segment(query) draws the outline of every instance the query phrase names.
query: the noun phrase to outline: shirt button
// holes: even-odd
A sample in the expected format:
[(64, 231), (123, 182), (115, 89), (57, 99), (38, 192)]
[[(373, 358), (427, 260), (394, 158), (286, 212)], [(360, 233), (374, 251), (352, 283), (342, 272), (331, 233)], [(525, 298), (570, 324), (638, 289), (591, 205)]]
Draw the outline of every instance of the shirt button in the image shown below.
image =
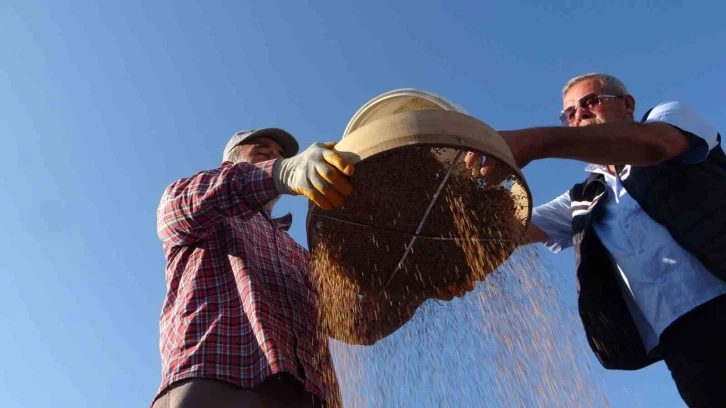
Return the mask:
[(631, 224), (628, 223), (624, 224), (624, 228), (628, 229), (630, 225)]
[(660, 283), (662, 284), (666, 283), (667, 278), (664, 276), (663, 276), (659, 278)]
[(644, 253), (644, 248), (642, 247), (640, 247), (638, 251), (641, 255), (642, 254)]

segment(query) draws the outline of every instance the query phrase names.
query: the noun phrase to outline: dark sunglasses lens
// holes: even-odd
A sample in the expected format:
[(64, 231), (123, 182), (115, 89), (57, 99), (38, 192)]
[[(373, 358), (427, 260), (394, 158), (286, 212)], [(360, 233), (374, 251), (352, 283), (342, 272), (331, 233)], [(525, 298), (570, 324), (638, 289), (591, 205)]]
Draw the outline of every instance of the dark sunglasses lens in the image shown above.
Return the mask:
[(575, 108), (567, 108), (566, 110), (561, 113), (560, 118), (561, 123), (565, 125), (569, 124), (574, 117)]
[(600, 101), (599, 97), (596, 95), (590, 95), (583, 99), (582, 105), (588, 108), (589, 109), (595, 106), (599, 105)]

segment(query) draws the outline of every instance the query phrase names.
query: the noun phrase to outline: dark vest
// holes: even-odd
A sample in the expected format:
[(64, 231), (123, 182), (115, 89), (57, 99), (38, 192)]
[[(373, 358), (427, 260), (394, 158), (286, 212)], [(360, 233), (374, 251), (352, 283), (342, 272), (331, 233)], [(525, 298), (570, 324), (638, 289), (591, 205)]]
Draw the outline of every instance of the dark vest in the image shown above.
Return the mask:
[[(617, 166), (617, 173), (625, 189), (650, 217), (667, 228), (676, 242), (695, 256), (713, 274), (726, 282), (726, 156), (720, 145), (720, 134), (719, 145), (712, 149), (706, 160), (697, 164), (685, 164), (673, 159), (655, 166), (637, 167)], [(570, 191), (572, 206), (574, 242), (578, 287), (578, 307), (589, 344), (603, 366), (609, 369), (634, 370), (645, 367), (661, 359), (657, 347), (648, 355), (624, 299), (617, 279), (619, 273), (593, 229), (594, 221), (600, 218), (604, 210), (603, 203), (609, 193), (603, 175), (593, 173), (582, 183), (575, 185)], [(700, 140), (694, 135), (684, 132), (689, 139)]]

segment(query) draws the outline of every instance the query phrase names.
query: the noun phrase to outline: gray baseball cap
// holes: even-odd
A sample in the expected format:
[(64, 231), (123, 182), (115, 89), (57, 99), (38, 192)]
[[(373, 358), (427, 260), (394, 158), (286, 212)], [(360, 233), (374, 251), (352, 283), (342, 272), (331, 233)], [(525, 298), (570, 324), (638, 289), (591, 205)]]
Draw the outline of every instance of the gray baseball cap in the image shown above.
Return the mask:
[(244, 141), (252, 138), (265, 137), (272, 139), (282, 147), (284, 156), (287, 158), (291, 157), (297, 154), (299, 149), (299, 145), (296, 139), (289, 133), (283, 129), (275, 128), (263, 128), (265, 129), (251, 130), (246, 130), (240, 131), (234, 134), (225, 147), (222, 160), (224, 161), (230, 151), (235, 147)]

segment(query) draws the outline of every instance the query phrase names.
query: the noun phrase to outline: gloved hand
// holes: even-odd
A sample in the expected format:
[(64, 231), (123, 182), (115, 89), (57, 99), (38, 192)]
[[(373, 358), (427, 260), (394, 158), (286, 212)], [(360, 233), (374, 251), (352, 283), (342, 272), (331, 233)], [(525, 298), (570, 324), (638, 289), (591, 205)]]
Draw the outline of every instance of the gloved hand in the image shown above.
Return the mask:
[(354, 172), (354, 167), (352, 163), (337, 152), (331, 149), (337, 144), (332, 142), (329, 143), (315, 143), (301, 153), (291, 158), (277, 160), (273, 167), (273, 179), (277, 190), (280, 194), (303, 195), (323, 209), (327, 210), (333, 207), (338, 207), (342, 206), (344, 199), (352, 193), (353, 188), (346, 176), (352, 176)]

